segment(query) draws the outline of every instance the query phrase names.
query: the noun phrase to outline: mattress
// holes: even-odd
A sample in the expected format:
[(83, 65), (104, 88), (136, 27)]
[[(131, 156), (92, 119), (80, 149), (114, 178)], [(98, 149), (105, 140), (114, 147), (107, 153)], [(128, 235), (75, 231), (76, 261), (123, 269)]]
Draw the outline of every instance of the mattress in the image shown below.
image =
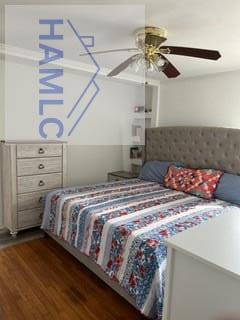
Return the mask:
[(55, 190), (47, 195), (43, 220), (42, 228), (72, 246), (88, 257), (105, 272), (108, 277), (119, 284), (133, 299), (137, 307), (143, 314), (152, 319), (162, 319), (164, 297), (167, 248), (164, 240), (227, 212), (231, 212), (240, 209), (226, 202), (218, 200), (206, 200), (184, 193), (165, 188), (157, 183), (136, 179), (121, 181)]

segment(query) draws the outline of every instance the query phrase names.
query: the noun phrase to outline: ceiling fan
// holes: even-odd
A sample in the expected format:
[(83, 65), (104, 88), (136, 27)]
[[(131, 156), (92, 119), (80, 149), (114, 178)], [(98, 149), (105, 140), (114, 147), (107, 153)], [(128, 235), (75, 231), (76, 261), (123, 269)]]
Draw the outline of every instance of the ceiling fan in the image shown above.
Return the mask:
[[(177, 69), (166, 57), (166, 55), (172, 54), (212, 60), (217, 60), (222, 56), (217, 50), (211, 50), (195, 48), (163, 45), (161, 44), (167, 40), (167, 32), (164, 28), (150, 27), (146, 27), (141, 29), (136, 30), (135, 35), (137, 48), (116, 49), (92, 52), (91, 54), (101, 54), (117, 52), (136, 52), (134, 55), (127, 59), (111, 71), (107, 76), (111, 77), (115, 76), (124, 70), (130, 65), (134, 65), (136, 69), (142, 68), (146, 71), (153, 71), (162, 72), (169, 78), (176, 78), (181, 74)], [(88, 55), (88, 52), (83, 54), (80, 54), (80, 56)]]

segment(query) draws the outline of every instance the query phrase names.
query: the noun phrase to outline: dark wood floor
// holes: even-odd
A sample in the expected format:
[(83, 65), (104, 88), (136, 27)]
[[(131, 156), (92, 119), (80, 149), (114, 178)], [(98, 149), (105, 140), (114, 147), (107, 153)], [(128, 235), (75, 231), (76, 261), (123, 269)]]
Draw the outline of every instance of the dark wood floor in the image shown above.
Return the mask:
[(0, 320), (49, 320), (53, 319), (60, 320), (138, 320), (146, 319), (135, 309), (68, 253), (50, 238), (44, 238), (17, 245), (0, 250)]

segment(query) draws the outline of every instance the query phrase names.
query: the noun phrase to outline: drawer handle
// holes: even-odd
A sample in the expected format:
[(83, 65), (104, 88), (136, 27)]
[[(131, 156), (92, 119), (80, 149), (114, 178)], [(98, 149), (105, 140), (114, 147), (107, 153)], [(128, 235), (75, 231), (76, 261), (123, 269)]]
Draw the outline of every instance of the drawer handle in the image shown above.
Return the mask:
[(45, 168), (43, 164), (39, 164), (38, 168), (40, 169), (44, 169)]
[(38, 201), (41, 205), (43, 202), (43, 196), (41, 196)]
[(38, 153), (40, 154), (44, 154), (44, 149), (43, 148), (39, 148)]
[(39, 186), (44, 186), (45, 184), (43, 180), (40, 180), (39, 182)]

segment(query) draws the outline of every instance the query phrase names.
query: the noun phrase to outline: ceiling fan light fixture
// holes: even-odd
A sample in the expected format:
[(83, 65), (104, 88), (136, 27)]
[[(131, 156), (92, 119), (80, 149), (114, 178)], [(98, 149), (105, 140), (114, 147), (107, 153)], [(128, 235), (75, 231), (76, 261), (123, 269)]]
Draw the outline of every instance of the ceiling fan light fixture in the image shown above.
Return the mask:
[(168, 63), (168, 61), (161, 57), (159, 57), (157, 61), (156, 60), (155, 64), (157, 68), (157, 71), (162, 71), (167, 67)]
[(137, 74), (139, 71), (140, 73), (145, 72), (152, 72), (157, 71), (156, 65), (151, 61), (147, 60), (145, 57), (142, 57), (132, 63), (131, 66)]
[(136, 72), (140, 71), (145, 73), (160, 72), (162, 71), (168, 78), (176, 78), (181, 74), (174, 65), (168, 59), (165, 55), (177, 55), (198, 58), (212, 60), (218, 60), (222, 55), (216, 50), (187, 47), (175, 46), (163, 46), (162, 43), (167, 40), (167, 31), (162, 28), (147, 26), (147, 27), (135, 30), (135, 36), (137, 48), (122, 49), (97, 52), (95, 54), (104, 52), (123, 51), (134, 51), (138, 52), (122, 62), (108, 74), (109, 78), (115, 76), (124, 70), (129, 66), (132, 66)]
[(155, 70), (154, 63), (151, 61), (145, 59), (145, 70), (150, 71), (148, 72), (153, 72)]
[(143, 71), (145, 67), (145, 58), (143, 57), (141, 57), (132, 62), (130, 66), (131, 66), (131, 67), (136, 73), (140, 71)]
[(136, 44), (139, 49), (143, 50), (145, 49), (145, 45), (149, 43), (150, 44), (154, 44), (155, 47), (158, 47), (161, 43), (165, 41), (167, 37), (167, 32), (165, 29), (161, 28), (146, 26), (148, 27), (137, 29), (135, 32), (135, 38)]
[(166, 67), (168, 65), (168, 61), (163, 58), (164, 57), (159, 56), (153, 60), (147, 58), (143, 56), (138, 59), (132, 62), (131, 66), (137, 74), (137, 72), (142, 72), (151, 73), (149, 74), (156, 72), (163, 71)]

